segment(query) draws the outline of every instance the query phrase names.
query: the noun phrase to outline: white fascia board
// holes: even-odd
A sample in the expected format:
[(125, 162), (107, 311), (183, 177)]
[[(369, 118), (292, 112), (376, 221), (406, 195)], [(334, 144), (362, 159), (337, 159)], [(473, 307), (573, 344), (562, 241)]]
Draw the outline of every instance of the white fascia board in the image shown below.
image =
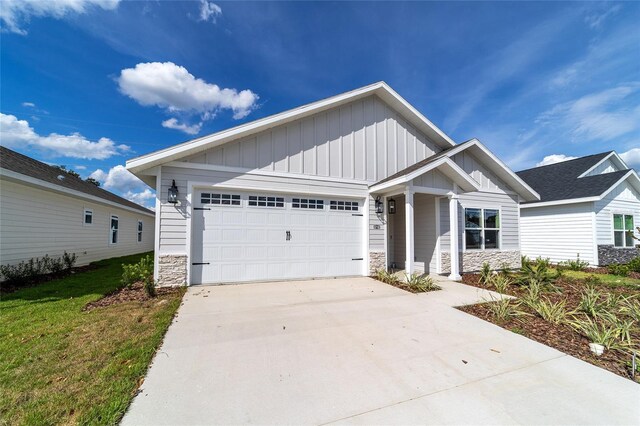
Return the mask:
[(414, 179), (427, 172), (437, 169), (442, 169), (443, 173), (453, 181), (459, 185), (462, 189), (468, 192), (481, 190), (479, 184), (457, 165), (454, 161), (447, 157), (443, 157), (412, 172), (383, 183), (369, 187), (369, 193), (376, 193), (395, 186), (409, 183)]
[(532, 203), (520, 204), (520, 208), (523, 209), (541, 207), (554, 206), (559, 205), (574, 204), (599, 201), (603, 197), (597, 196), (592, 197), (588, 197), (571, 199), (550, 201), (546, 202), (540, 202)]
[(423, 131), (434, 138), (436, 143), (444, 147), (454, 146), (455, 144), (448, 136), (428, 120), (384, 82), (379, 82), (374, 84), (283, 112), (216, 133), (199, 138), (126, 161), (126, 169), (137, 175), (148, 168), (184, 157), (270, 128), (275, 126), (284, 124), (310, 115), (375, 93), (382, 99), (392, 104)]
[(479, 150), (499, 168), (497, 169), (492, 166), (491, 170), (495, 172), (498, 176), (516, 189), (519, 195), (528, 201), (540, 200), (540, 195), (496, 156), (485, 146), (478, 140), (475, 138), (446, 152), (449, 157), (451, 157), (474, 146)]
[(600, 199), (605, 197), (617, 187), (625, 181), (629, 180), (631, 184), (635, 187), (638, 192), (640, 192), (640, 178), (635, 170), (631, 169), (621, 178), (614, 184), (609, 187), (602, 195), (601, 193)]
[(23, 183), (77, 198), (93, 202), (115, 207), (147, 216), (154, 217), (155, 214), (146, 212), (108, 200), (79, 191), (60, 186), (9, 170), (0, 168), (0, 176)]
[(629, 168), (626, 164), (618, 154), (614, 151), (613, 151), (599, 161), (594, 165), (577, 177), (581, 178), (586, 176), (595, 169), (606, 161), (610, 159), (615, 159), (619, 167), (623, 170)]

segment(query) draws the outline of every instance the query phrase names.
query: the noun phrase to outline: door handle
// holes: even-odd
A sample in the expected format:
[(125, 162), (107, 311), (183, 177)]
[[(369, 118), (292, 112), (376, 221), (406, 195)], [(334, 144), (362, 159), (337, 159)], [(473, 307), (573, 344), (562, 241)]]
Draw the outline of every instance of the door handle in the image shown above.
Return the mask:
[(291, 239), (291, 233), (290, 231), (286, 231), (286, 241), (290, 241)]

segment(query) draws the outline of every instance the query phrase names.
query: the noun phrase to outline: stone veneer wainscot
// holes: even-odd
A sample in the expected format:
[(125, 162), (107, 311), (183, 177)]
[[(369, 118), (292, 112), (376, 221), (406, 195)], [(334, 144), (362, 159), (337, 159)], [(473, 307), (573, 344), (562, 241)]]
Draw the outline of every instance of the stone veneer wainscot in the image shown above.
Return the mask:
[[(520, 268), (521, 264), (521, 253), (517, 250), (500, 251), (494, 250), (486, 250), (484, 251), (469, 251), (460, 253), (462, 264), (461, 273), (466, 272), (472, 272), (479, 271), (484, 263), (488, 262), (492, 270), (500, 269), (504, 266), (511, 268)], [(450, 273), (450, 252), (442, 252), (441, 257), (442, 273)]]
[(382, 269), (386, 269), (386, 257), (384, 251), (371, 251), (369, 254), (369, 270), (370, 274), (374, 274), (377, 270)]
[(612, 245), (598, 245), (598, 263), (601, 267), (615, 263), (628, 263), (633, 259), (640, 256), (640, 246), (636, 246), (636, 248), (617, 248)]
[(172, 286), (182, 286), (186, 285), (187, 275), (187, 255), (159, 255), (157, 286), (161, 287)]

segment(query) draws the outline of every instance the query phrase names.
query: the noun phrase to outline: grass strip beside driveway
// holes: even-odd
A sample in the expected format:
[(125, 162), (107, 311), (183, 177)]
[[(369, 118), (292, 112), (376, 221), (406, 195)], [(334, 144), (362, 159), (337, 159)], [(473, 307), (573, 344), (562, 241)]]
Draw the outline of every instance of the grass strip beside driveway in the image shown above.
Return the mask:
[(124, 413), (147, 369), (181, 301), (183, 292), (177, 292), (144, 302), (129, 302), (82, 312), (85, 305), (117, 289), (122, 272), (121, 264), (137, 262), (144, 255), (135, 255), (96, 262), (99, 268), (1, 296), (0, 305), (0, 424), (116, 424)]

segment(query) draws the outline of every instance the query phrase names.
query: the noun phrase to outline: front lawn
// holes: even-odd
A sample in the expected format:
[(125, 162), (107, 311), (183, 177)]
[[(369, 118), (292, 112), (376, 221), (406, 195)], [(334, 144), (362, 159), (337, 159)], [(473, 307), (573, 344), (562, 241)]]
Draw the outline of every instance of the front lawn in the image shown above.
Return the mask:
[(96, 262), (98, 268), (0, 296), (0, 424), (116, 424), (124, 413), (136, 391), (182, 299), (183, 291), (168, 292), (149, 300), (125, 302), (83, 311), (86, 305), (117, 289), (122, 273), (121, 264), (136, 263), (143, 254)]

